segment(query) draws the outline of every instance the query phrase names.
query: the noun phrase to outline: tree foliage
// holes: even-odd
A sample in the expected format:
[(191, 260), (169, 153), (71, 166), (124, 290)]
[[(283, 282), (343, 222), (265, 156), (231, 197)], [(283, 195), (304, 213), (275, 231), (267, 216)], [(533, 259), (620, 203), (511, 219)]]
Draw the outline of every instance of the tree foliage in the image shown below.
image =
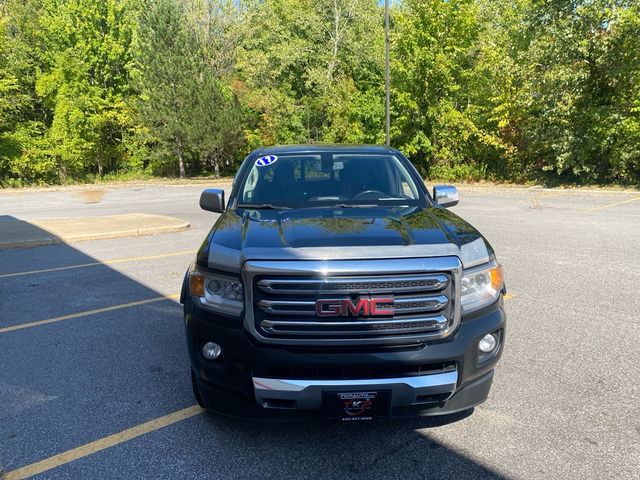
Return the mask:
[(265, 0), (249, 4), (245, 23), (246, 33), (239, 52), (238, 73), (243, 98), (248, 111), (247, 137), (250, 146), (278, 143), (317, 142), (379, 142), (384, 138), (381, 128), (384, 114), (383, 65), (383, 34), (379, 8), (374, 0)]
[[(121, 172), (146, 172), (159, 175), (231, 174), (247, 150), (267, 144), (313, 142), (379, 143), (384, 141), (384, 38), (382, 8), (378, 0), (47, 0), (1, 0), (0, 5), (0, 185), (78, 181)], [(424, 174), (455, 180), (489, 178), (522, 181), (640, 183), (640, 4), (635, 0), (404, 0), (391, 3), (392, 144), (402, 149)]]
[(140, 95), (139, 107), (140, 117), (150, 136), (148, 149), (159, 161), (154, 168), (161, 173), (172, 173), (173, 159), (177, 158), (179, 177), (185, 177), (187, 164), (191, 172), (207, 168), (218, 173), (221, 163), (229, 164), (241, 143), (241, 135), (239, 109), (233, 93), (225, 83), (228, 59), (223, 58), (229, 54), (215, 43), (226, 33), (220, 30), (214, 38), (210, 32), (221, 25), (223, 11), (202, 10), (203, 4), (179, 4), (171, 0), (151, 0), (145, 3), (141, 19), (139, 33), (140, 42), (137, 60)]

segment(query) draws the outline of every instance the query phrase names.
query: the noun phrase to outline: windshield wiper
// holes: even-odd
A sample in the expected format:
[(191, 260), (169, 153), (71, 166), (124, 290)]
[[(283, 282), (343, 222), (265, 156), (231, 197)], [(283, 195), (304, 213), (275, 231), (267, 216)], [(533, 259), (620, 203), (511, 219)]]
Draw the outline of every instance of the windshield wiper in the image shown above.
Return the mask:
[(381, 205), (375, 204), (345, 204), (344, 203), (340, 204), (330, 205), (329, 208), (373, 208), (378, 207)]
[(253, 209), (269, 209), (273, 210), (290, 209), (290, 207), (279, 205), (272, 204), (268, 203), (264, 203), (262, 204), (238, 204), (236, 208)]
[(352, 204), (340, 203), (338, 204), (333, 204), (317, 205), (305, 207), (299, 207), (302, 209), (321, 209), (342, 208), (372, 208), (387, 207), (390, 205), (370, 204)]

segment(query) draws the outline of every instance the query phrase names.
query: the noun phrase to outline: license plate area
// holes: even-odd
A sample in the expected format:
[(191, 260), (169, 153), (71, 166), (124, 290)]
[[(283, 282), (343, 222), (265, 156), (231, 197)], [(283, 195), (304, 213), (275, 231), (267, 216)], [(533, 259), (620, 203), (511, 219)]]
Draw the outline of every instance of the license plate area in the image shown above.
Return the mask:
[(390, 412), (391, 402), (391, 391), (387, 390), (377, 391), (337, 391), (323, 392), (323, 401), (325, 416), (330, 419), (337, 419), (345, 421), (363, 421), (389, 417)]

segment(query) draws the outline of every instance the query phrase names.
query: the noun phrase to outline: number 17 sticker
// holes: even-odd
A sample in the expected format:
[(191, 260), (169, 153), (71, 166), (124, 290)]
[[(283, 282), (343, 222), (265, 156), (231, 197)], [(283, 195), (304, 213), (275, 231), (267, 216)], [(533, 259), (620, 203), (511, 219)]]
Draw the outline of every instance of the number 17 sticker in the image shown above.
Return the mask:
[(255, 163), (256, 166), (261, 167), (267, 166), (271, 165), (277, 161), (278, 157), (274, 155), (267, 155), (269, 156), (264, 156), (258, 159)]

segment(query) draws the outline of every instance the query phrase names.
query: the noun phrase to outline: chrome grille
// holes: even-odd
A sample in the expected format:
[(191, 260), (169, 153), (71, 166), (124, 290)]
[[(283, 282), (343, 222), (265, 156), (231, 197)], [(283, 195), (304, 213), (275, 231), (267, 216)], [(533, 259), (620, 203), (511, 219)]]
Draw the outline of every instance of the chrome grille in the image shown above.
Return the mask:
[(354, 336), (369, 333), (398, 334), (431, 331), (443, 328), (447, 321), (446, 317), (440, 315), (426, 318), (390, 320), (342, 321), (326, 321), (322, 322), (308, 321), (279, 321), (264, 319), (260, 324), (261, 328), (269, 333), (278, 334), (310, 334), (314, 336), (321, 336), (345, 335)]
[(361, 278), (347, 277), (341, 277), (314, 279), (263, 279), (258, 282), (258, 286), (265, 292), (297, 294), (316, 293), (360, 294), (369, 293), (387, 293), (414, 292), (439, 290), (447, 286), (448, 280), (446, 275), (439, 274), (426, 277), (418, 276), (410, 276), (393, 280), (376, 277)]
[[(417, 296), (399, 297), (394, 297), (394, 303), (396, 314), (416, 313), (440, 311), (448, 306), (449, 298), (445, 295), (430, 295), (426, 296), (421, 295)], [(272, 315), (306, 315), (315, 316), (315, 300), (298, 300), (276, 299), (263, 299), (258, 302), (258, 306), (265, 312)], [(316, 295), (320, 298), (319, 292), (308, 292)], [(361, 296), (369, 292), (362, 292)]]
[[(454, 298), (460, 266), (458, 258), (442, 257), (438, 259), (422, 259), (349, 262), (355, 265), (354, 274), (364, 267), (369, 271), (362, 275), (344, 274), (347, 268), (338, 262), (280, 262), (295, 264), (293, 271), (273, 272), (260, 269), (244, 276), (251, 286), (249, 328), (261, 341), (291, 344), (335, 344), (406, 343), (433, 338), (442, 338), (455, 329), (459, 320), (459, 312)], [(318, 316), (316, 312), (316, 299), (335, 300), (350, 299), (353, 304), (360, 298), (393, 297), (394, 315), (380, 316), (353, 315), (339, 316)], [(342, 268), (331, 269), (331, 264), (338, 264)], [(309, 270), (300, 268), (309, 263)], [(380, 303), (379, 308), (387, 308), (386, 304)], [(321, 276), (316, 272), (323, 272), (326, 276)]]

